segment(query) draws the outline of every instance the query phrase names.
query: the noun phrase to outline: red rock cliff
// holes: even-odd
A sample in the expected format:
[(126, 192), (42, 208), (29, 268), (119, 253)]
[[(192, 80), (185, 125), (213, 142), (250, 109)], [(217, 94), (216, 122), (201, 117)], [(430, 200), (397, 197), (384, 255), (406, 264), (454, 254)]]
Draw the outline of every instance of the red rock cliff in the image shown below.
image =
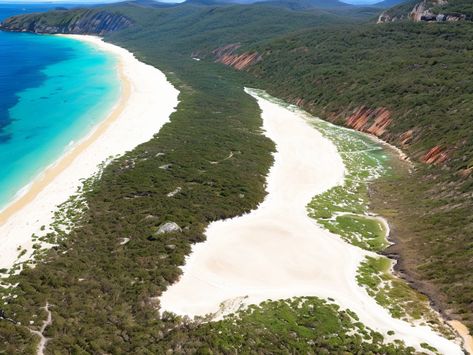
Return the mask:
[(442, 147), (437, 145), (432, 148), (425, 154), (421, 157), (421, 161), (428, 164), (441, 164), (447, 160), (448, 159), (448, 155)]
[(347, 126), (356, 130), (369, 133), (379, 137), (383, 135), (386, 131), (391, 122), (391, 114), (389, 110), (382, 107), (374, 109), (368, 108), (363, 106), (354, 110), (354, 111), (350, 116), (346, 118), (346, 124)]
[(240, 44), (231, 44), (226, 46), (215, 49), (212, 53), (216, 58), (216, 62), (218, 62), (232, 67), (237, 70), (245, 70), (254, 64), (262, 60), (262, 56), (257, 52), (253, 52), (235, 53), (240, 48)]

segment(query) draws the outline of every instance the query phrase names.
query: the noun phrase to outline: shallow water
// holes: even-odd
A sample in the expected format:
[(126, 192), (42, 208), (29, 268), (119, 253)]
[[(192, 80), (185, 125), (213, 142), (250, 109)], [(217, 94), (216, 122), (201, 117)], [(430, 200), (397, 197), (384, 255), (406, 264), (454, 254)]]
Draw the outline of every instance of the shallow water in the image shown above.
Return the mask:
[[(0, 32), (0, 210), (49, 165), (53, 163), (74, 143), (83, 137), (106, 116), (118, 99), (120, 92), (120, 83), (116, 68), (116, 58), (97, 49), (89, 44), (63, 37)], [(0, 18), (11, 15), (13, 10), (9, 8), (0, 7)]]

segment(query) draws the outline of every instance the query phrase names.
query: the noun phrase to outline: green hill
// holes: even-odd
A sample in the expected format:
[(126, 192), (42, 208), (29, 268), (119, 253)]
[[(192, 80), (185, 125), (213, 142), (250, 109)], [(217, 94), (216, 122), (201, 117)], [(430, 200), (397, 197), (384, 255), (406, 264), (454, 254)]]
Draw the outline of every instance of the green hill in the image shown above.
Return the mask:
[(380, 212), (389, 216), (396, 232), (393, 236), (398, 244), (389, 251), (401, 255), (398, 269), (433, 299), (437, 306), (451, 316), (466, 320), (473, 326), (473, 309), (470, 301), (473, 297), (473, 278), (469, 270), (473, 267), (473, 254), (469, 247), (473, 230), (473, 200), (471, 196), (473, 188), (473, 120), (473, 89), (470, 83), (473, 73), (469, 63), (473, 55), (473, 47), (469, 39), (473, 34), (473, 29), (469, 23), (434, 26), (406, 22), (398, 24), (357, 26), (348, 28), (311, 30), (240, 50), (259, 53), (263, 59), (247, 69), (257, 78), (257, 82), (275, 95), (333, 122), (371, 132), (402, 149), (417, 163), (415, 173), (374, 186), (372, 195)]
[[(215, 41), (224, 42), (234, 39), (250, 43), (256, 40), (272, 37), (300, 29), (341, 23), (355, 20), (350, 13), (339, 14), (322, 9), (314, 9), (309, 12), (295, 11), (282, 7), (255, 5), (217, 5), (207, 6), (190, 2), (177, 6), (153, 9), (145, 12), (141, 3), (132, 2), (127, 4), (120, 4), (90, 9), (76, 9), (68, 12), (60, 11), (53, 11), (42, 14), (25, 15), (4, 20), (1, 27), (6, 30), (17, 31), (27, 30), (31, 32), (44, 33), (98, 33), (113, 32), (128, 27), (133, 27), (133, 31), (142, 35), (149, 35), (160, 33), (171, 40), (175, 37), (202, 36), (209, 46)], [(108, 26), (111, 19), (125, 23), (120, 27)], [(242, 32), (229, 30), (231, 26), (240, 26)], [(105, 14), (107, 18), (96, 18)], [(194, 44), (193, 48), (200, 48)], [(183, 28), (188, 25), (192, 28)], [(103, 27), (98, 30), (97, 26)]]

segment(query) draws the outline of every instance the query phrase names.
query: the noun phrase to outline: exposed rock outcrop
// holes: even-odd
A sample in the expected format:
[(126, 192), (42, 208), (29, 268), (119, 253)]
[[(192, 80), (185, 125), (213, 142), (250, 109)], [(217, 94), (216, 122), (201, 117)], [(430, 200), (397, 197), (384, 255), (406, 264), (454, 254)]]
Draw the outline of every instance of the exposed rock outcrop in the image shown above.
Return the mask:
[(392, 22), (398, 21), (403, 19), (404, 18), (399, 16), (395, 16), (393, 17), (389, 12), (385, 11), (379, 15), (377, 22), (377, 24)]
[(412, 129), (409, 130), (400, 135), (399, 140), (401, 144), (402, 145), (404, 146), (410, 144), (412, 141), (414, 137), (414, 130)]
[(157, 234), (162, 234), (166, 233), (179, 232), (182, 230), (180, 226), (177, 223), (173, 222), (167, 222), (162, 225), (159, 228), (156, 233)]
[(133, 24), (130, 19), (120, 14), (106, 11), (92, 10), (75, 10), (69, 12), (67, 16), (57, 16), (58, 12), (63, 13), (65, 11), (55, 11), (41, 15), (35, 14), (16, 16), (7, 19), (0, 23), (0, 29), (10, 31), (55, 34), (91, 34), (102, 35), (106, 33), (120, 30), (129, 27)]
[(232, 67), (237, 70), (245, 70), (254, 64), (262, 60), (262, 56), (257, 52), (251, 52), (237, 53), (237, 50), (242, 46), (239, 44), (231, 44), (215, 49), (212, 53), (216, 58), (216, 62), (218, 62)]
[(421, 157), (421, 161), (427, 164), (433, 164), (438, 165), (444, 162), (448, 159), (448, 155), (444, 148), (440, 146), (437, 145), (432, 148), (425, 154)]
[(254, 53), (244, 53), (240, 55), (227, 55), (219, 59), (218, 62), (232, 67), (238, 70), (244, 70), (255, 63), (261, 60), (261, 56), (256, 52)]
[(445, 0), (424, 0), (417, 4), (412, 10), (409, 15), (409, 17), (412, 21), (417, 22), (424, 21), (433, 22), (456, 21), (465, 20), (466, 16), (462, 14), (451, 14), (433, 13), (433, 7), (446, 5), (449, 3)]
[(427, 6), (427, 1), (423, 1), (414, 6), (414, 7), (411, 12), (410, 11), (409, 17), (412, 21), (417, 22), (422, 20), (422, 18), (429, 17), (429, 18), (433, 16), (433, 14)]
[(391, 122), (391, 115), (390, 111), (382, 107), (374, 109), (368, 108), (363, 106), (354, 110), (352, 114), (346, 118), (346, 124), (347, 126), (356, 130), (369, 133), (379, 137), (385, 133), (387, 128)]
[[(410, 3), (401, 5), (385, 11), (378, 17), (377, 23), (396, 22), (394, 21), (410, 20), (416, 22), (448, 22), (468, 20), (468, 16), (464, 14), (456, 12), (448, 12), (448, 0), (423, 0), (412, 4)], [(445, 8), (444, 12), (441, 11), (443, 6)]]
[[(334, 112), (324, 112), (323, 114), (326, 118), (330, 122), (348, 127), (358, 131), (368, 133), (392, 143), (397, 140), (394, 135), (392, 135), (388, 128), (392, 122), (392, 114), (390, 110), (384, 107), (372, 108), (365, 106), (358, 106), (350, 112), (349, 110)], [(297, 106), (310, 111), (314, 108), (313, 104), (300, 97), (289, 98), (288, 101)], [(407, 145), (411, 142), (414, 136), (414, 128), (400, 136), (399, 140)]]

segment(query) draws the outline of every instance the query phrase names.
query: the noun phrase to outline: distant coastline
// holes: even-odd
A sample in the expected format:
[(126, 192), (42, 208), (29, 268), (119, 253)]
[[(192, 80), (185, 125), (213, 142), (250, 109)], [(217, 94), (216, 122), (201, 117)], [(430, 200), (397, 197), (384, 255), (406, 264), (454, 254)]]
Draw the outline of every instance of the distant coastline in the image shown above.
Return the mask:
[(0, 212), (0, 268), (9, 268), (17, 261), (19, 250), (27, 250), (22, 258), (26, 259), (31, 255), (32, 245), (31, 234), (39, 235), (52, 220), (55, 208), (75, 192), (80, 185), (82, 179), (92, 176), (97, 170), (97, 166), (110, 157), (119, 155), (152, 138), (153, 134), (157, 133), (163, 124), (167, 122), (177, 103), (178, 92), (167, 80), (164, 74), (153, 67), (139, 62), (128, 50), (103, 42), (99, 37), (67, 35), (67, 37), (86, 42), (118, 58), (118, 69), (121, 85), (120, 99), (105, 119), (98, 124), (87, 136), (78, 142), (51, 166), (46, 169), (38, 178), (34, 180), (24, 193)]

